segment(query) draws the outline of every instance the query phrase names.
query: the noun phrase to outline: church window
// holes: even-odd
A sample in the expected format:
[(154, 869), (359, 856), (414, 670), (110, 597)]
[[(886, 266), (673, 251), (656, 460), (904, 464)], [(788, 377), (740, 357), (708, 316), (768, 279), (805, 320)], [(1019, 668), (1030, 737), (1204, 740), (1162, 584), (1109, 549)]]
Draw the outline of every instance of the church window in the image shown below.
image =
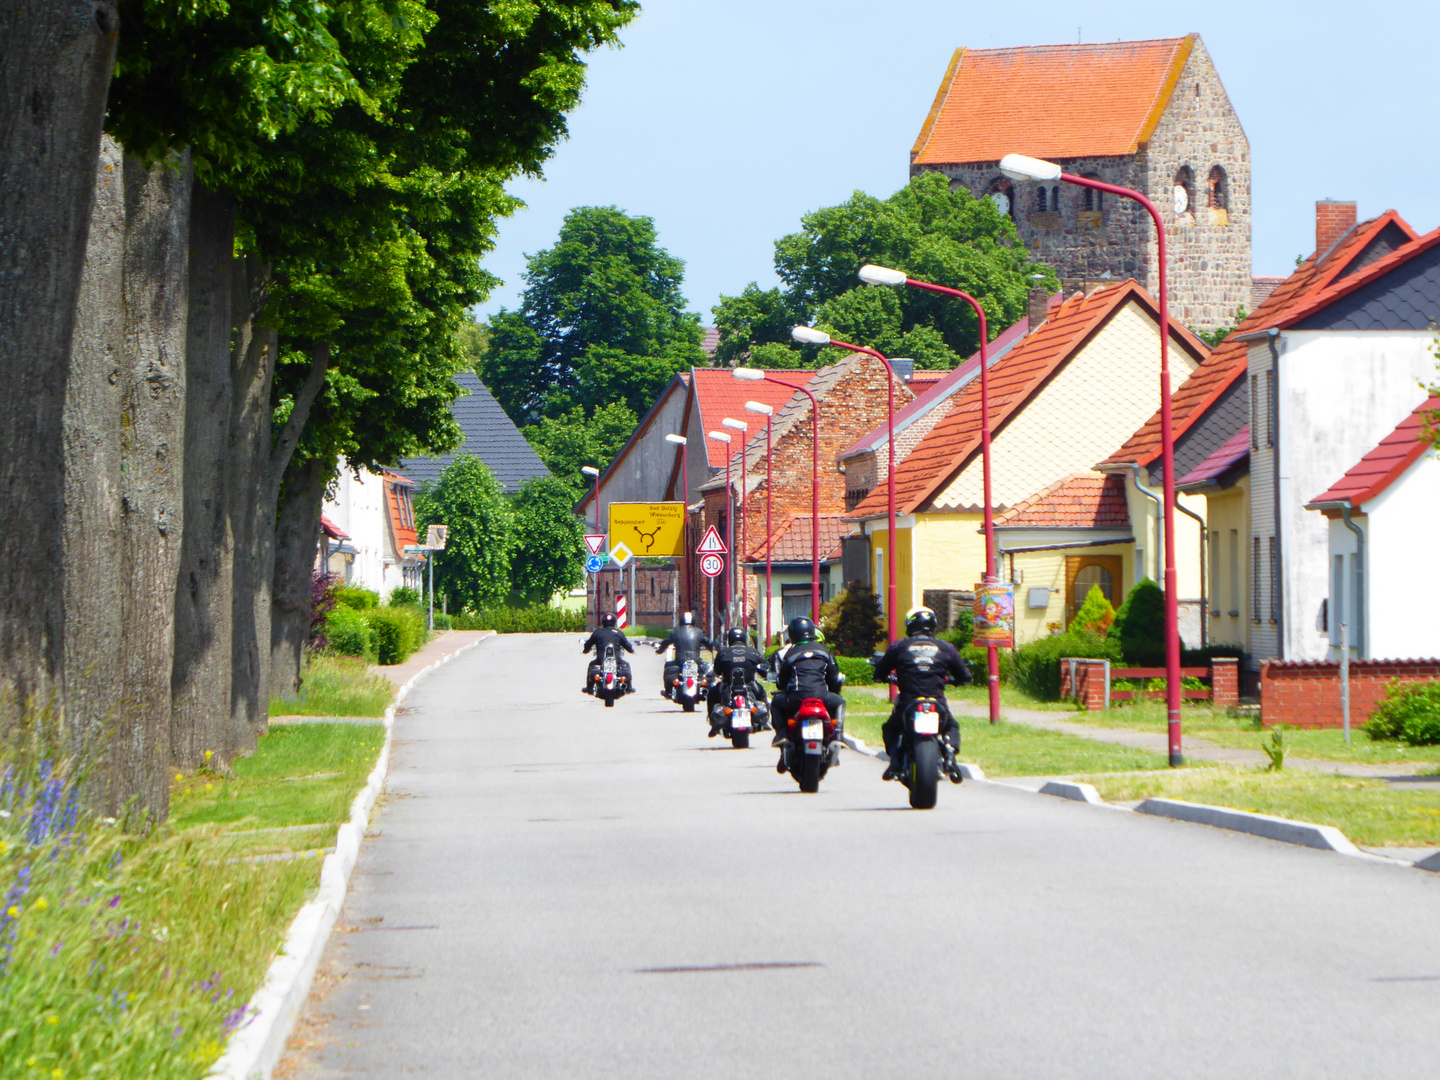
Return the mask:
[(1225, 169), (1221, 166), (1216, 165), (1210, 170), (1207, 182), (1208, 194), (1208, 204), (1211, 209), (1228, 210), (1228, 183)]
[(1193, 191), (1194, 179), (1192, 169), (1187, 165), (1180, 168), (1175, 175), (1173, 190), (1173, 207), (1176, 215), (1183, 215), (1192, 211), (1193, 207)]
[(1013, 198), (1013, 189), (1009, 180), (1003, 177), (999, 177), (992, 181), (986, 193), (986, 197), (990, 199), (1002, 215), (1008, 216), (1014, 219), (1016, 213)]
[(1060, 210), (1060, 188), (1057, 186), (1051, 188), (1051, 206), (1053, 211), (1058, 213)]
[(1037, 195), (1037, 210), (1044, 213), (1047, 209), (1047, 190), (1043, 185), (1038, 188)]
[[(1088, 187), (1083, 189), (1083, 210), (1088, 211), (1103, 211), (1103, 204), (1104, 192)], [(1093, 173), (1085, 173), (1084, 178), (1099, 181), (1100, 177)]]

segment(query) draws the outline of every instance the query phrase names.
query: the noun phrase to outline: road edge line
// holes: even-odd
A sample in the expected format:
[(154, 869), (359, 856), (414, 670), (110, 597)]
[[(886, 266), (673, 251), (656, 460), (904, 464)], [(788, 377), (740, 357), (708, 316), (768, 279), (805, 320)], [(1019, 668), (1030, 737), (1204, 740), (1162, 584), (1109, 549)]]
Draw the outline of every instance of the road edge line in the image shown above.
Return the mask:
[(335, 850), (324, 859), (317, 896), (301, 907), (288, 928), (284, 944), (271, 963), (259, 988), (246, 1006), (250, 1020), (227, 1040), (225, 1050), (205, 1075), (206, 1080), (269, 1080), (285, 1049), (285, 1045), (309, 993), (328, 936), (342, 908), (351, 874), (373, 809), (388, 774), (396, 711), (416, 684), (442, 666), (496, 636), (492, 631), (419, 670), (397, 690), (395, 701), (384, 712), (385, 740), (366, 784), (353, 800), (350, 819), (337, 829)]

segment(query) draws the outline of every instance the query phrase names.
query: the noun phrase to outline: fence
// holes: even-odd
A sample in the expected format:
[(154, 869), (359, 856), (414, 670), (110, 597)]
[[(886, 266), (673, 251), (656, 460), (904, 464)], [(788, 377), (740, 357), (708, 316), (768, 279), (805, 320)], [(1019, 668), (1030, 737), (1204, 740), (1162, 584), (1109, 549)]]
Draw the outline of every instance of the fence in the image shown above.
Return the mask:
[[(1303, 728), (1335, 728), (1343, 725), (1339, 661), (1267, 661), (1262, 664), (1260, 676), (1262, 722), (1267, 725), (1283, 724)], [(1350, 660), (1349, 671), (1352, 725), (1358, 726), (1364, 722), (1382, 698), (1391, 681), (1414, 682), (1440, 679), (1440, 659), (1410, 659), (1406, 660)]]
[[(1163, 690), (1150, 691), (1112, 690), (1112, 679), (1145, 679), (1166, 677), (1165, 668), (1112, 668), (1110, 660), (1086, 658), (1062, 658), (1059, 662), (1061, 666), (1061, 698), (1075, 701), (1088, 711), (1108, 709), (1113, 703), (1131, 701), (1140, 696), (1163, 700), (1166, 694)], [(1209, 667), (1181, 668), (1182, 676), (1208, 680), (1208, 687), (1182, 690), (1182, 696), (1189, 700), (1209, 700), (1213, 706), (1223, 708), (1237, 705), (1239, 701), (1239, 681), (1238, 658), (1216, 658)]]

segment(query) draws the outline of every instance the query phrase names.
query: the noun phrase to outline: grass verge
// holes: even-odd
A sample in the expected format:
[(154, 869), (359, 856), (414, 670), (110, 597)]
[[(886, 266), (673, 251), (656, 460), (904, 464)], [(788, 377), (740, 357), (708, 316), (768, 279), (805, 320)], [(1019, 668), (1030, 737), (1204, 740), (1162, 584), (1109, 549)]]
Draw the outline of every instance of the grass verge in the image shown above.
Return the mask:
[(1339, 828), (1351, 841), (1369, 846), (1440, 847), (1440, 791), (1391, 787), (1383, 781), (1343, 777), (1332, 774), (1283, 770), (1277, 773), (1226, 767), (1158, 772), (1150, 775), (1098, 776), (1089, 780), (1106, 800), (1125, 801), (1163, 797), (1254, 812)]
[(381, 717), (394, 696), (394, 686), (386, 677), (372, 673), (364, 659), (316, 653), (307, 657), (303, 673), (301, 695), (294, 699), (273, 698), (269, 705), (269, 716), (290, 715)]
[(305, 725), (279, 728), (261, 739), (255, 755), (237, 762), (229, 778), (205, 771), (177, 776), (172, 786), (173, 817), (168, 823), (141, 836), (78, 813), (78, 782), (66, 765), (38, 755), (28, 761), (6, 756), (5, 817), (0, 817), (0, 887), (7, 893), (0, 928), (0, 1076), (50, 1078), (101, 1076), (191, 1079), (203, 1075), (231, 1033), (249, 1020), (245, 1007), (281, 943), (290, 920), (318, 885), (319, 858), (251, 859), (246, 856), (328, 846), (373, 763), (384, 736), (380, 725)]

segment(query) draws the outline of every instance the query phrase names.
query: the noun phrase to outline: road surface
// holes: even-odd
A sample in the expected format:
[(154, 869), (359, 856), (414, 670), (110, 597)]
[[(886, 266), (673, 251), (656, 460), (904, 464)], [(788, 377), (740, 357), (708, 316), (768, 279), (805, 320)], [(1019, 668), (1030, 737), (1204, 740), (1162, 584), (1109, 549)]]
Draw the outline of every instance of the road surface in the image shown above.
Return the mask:
[(801, 795), (766, 747), (738, 752), (705, 737), (704, 721), (658, 698), (659, 659), (643, 647), (634, 664), (641, 691), (609, 710), (578, 693), (585, 668), (573, 635), (495, 637), (422, 682), (397, 720), (391, 776), (281, 1077), (589, 1078), (1186, 1077), (1410, 1077), (1433, 1074), (1440, 1015), (1440, 876), (983, 784), (943, 785), (936, 811), (909, 811), (903, 787), (880, 782), (881, 764), (847, 751), (815, 796)]

